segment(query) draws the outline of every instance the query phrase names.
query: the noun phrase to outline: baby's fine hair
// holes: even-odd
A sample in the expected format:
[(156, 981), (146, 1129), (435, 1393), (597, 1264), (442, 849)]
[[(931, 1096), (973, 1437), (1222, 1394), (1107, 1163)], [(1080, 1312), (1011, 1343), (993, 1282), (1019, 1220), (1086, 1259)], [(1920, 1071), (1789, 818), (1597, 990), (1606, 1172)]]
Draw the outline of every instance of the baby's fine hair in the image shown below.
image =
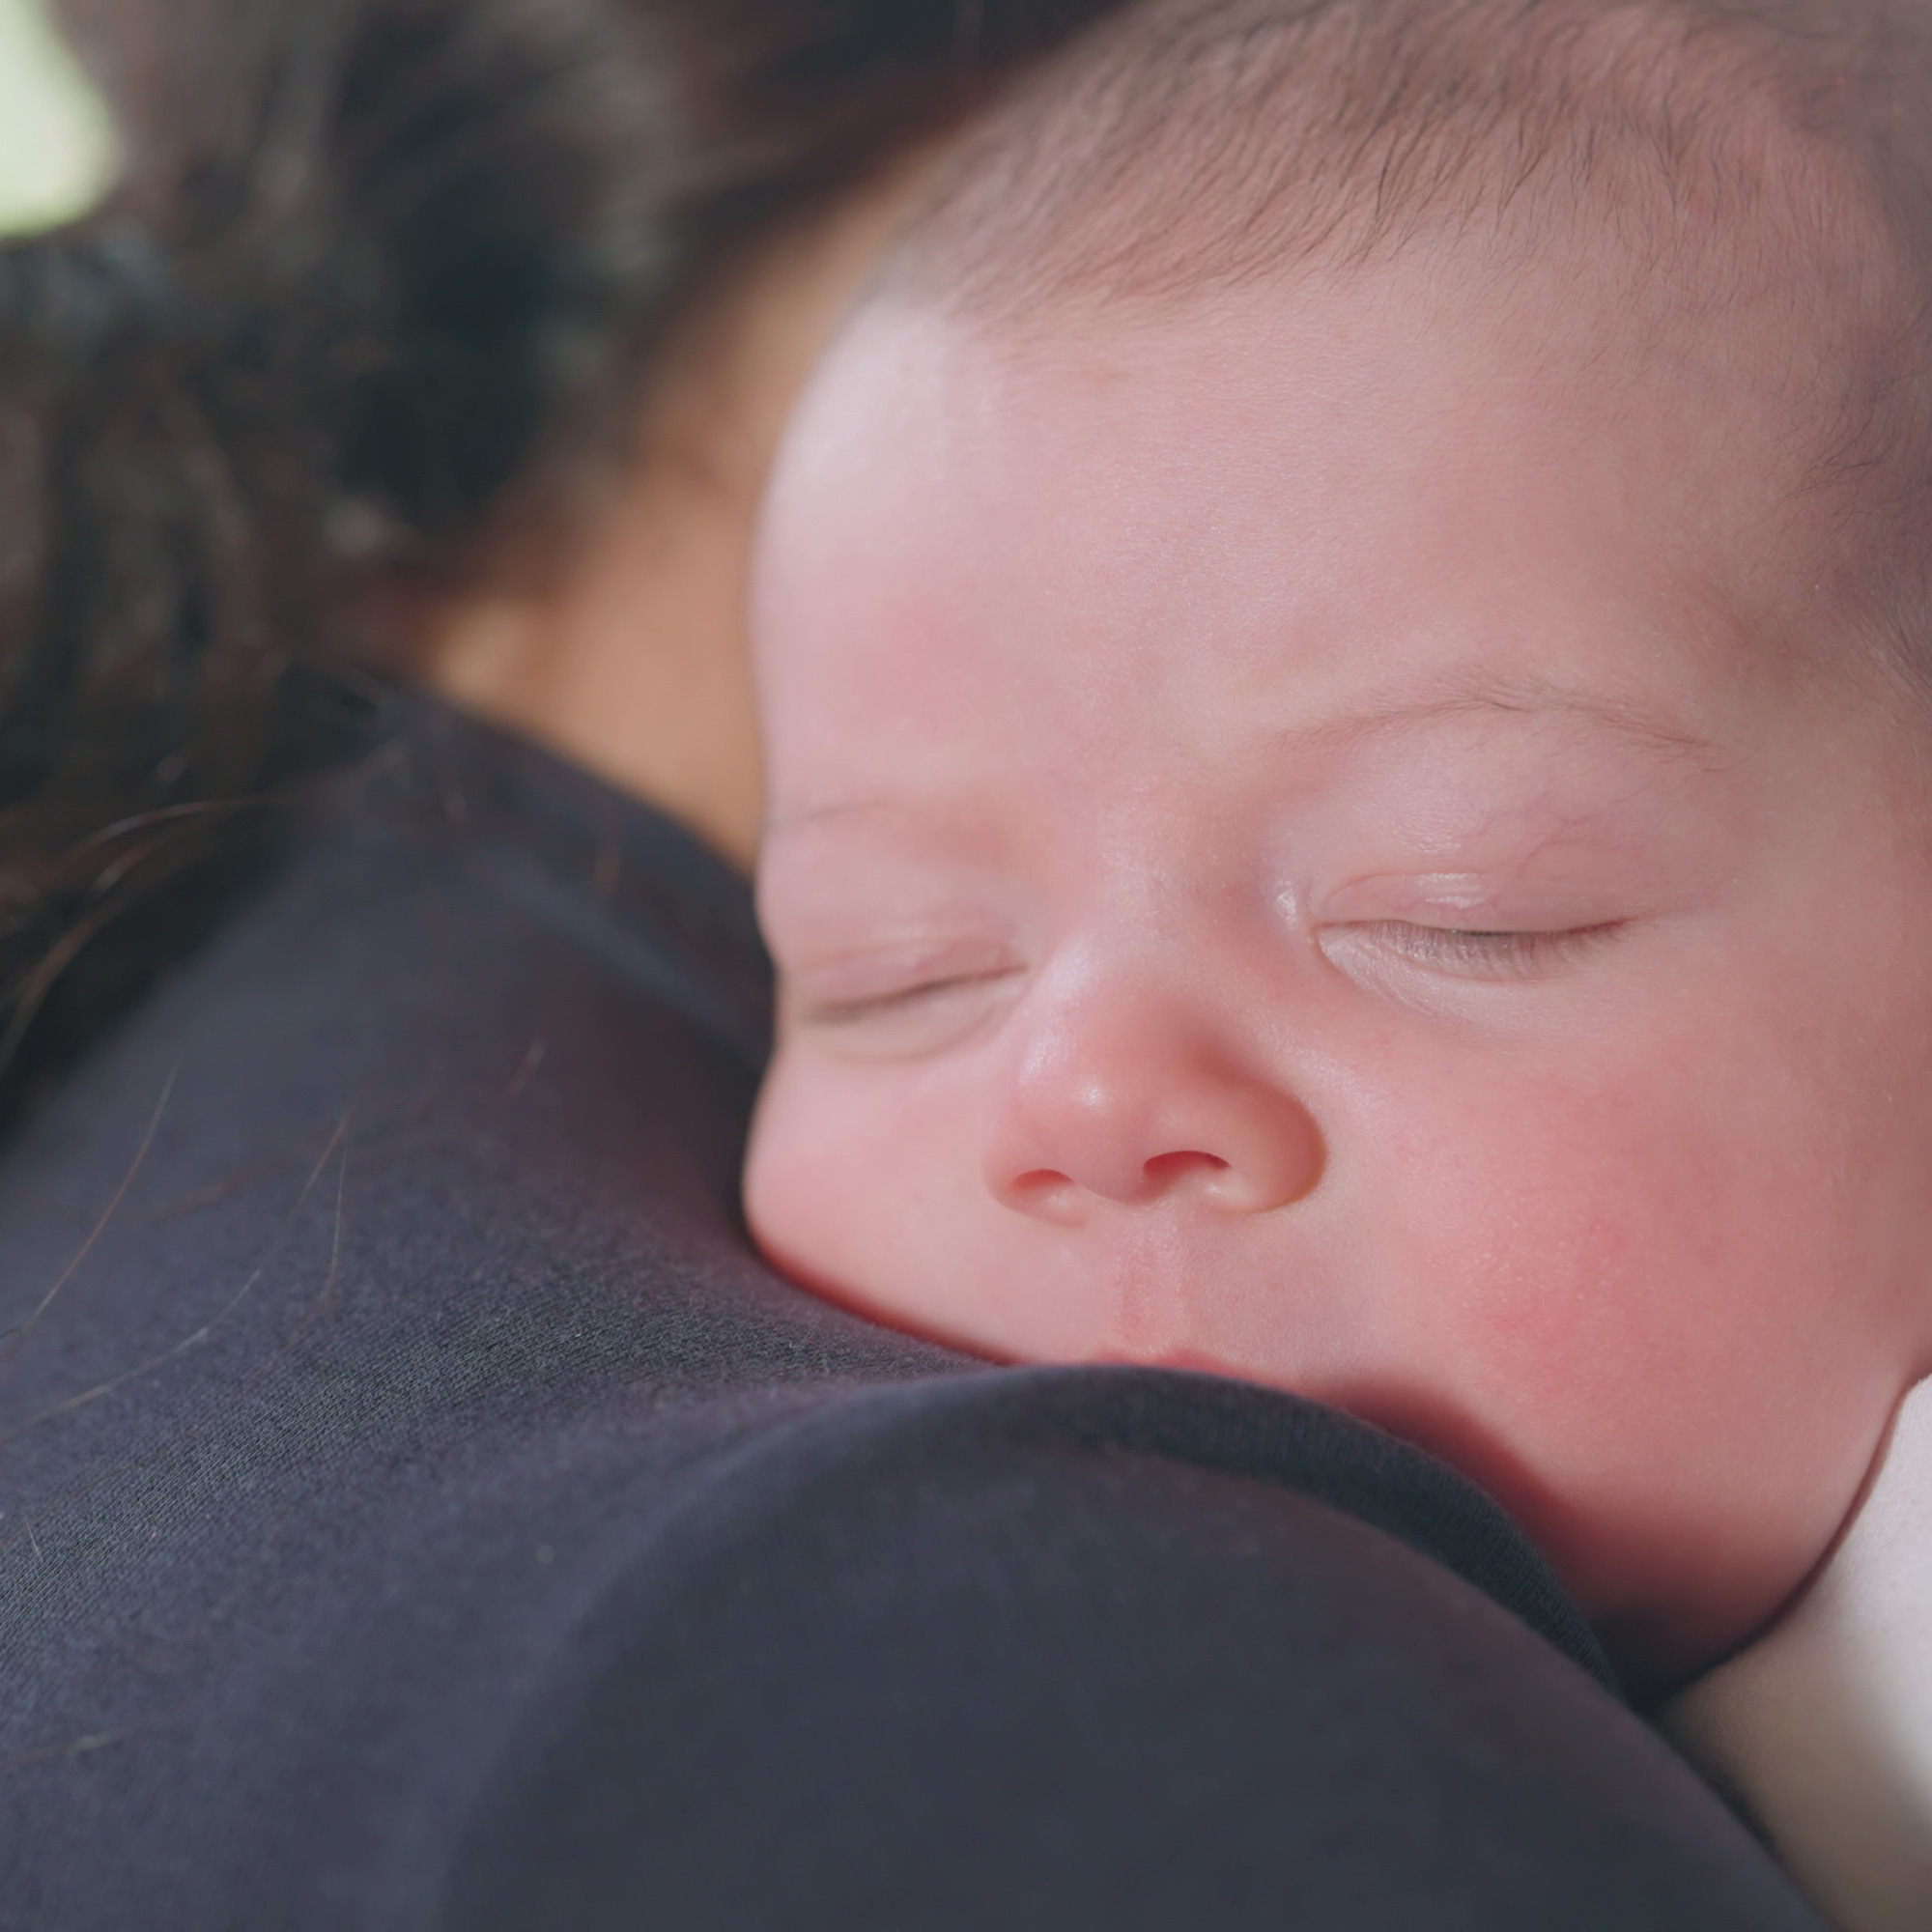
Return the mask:
[(1005, 333), (1051, 329), (1094, 309), (1167, 306), (1308, 268), (1347, 272), (1416, 248), (1437, 251), (1503, 288), (1531, 266), (1567, 277), (1617, 314), (1627, 352), (1654, 355), (1694, 338), (1747, 366), (1799, 444), (1801, 490), (1833, 509), (1834, 589), (1894, 660), (1932, 675), (1932, 0), (1145, 0), (1028, 78), (960, 147), (881, 270), (875, 297), (940, 307)]

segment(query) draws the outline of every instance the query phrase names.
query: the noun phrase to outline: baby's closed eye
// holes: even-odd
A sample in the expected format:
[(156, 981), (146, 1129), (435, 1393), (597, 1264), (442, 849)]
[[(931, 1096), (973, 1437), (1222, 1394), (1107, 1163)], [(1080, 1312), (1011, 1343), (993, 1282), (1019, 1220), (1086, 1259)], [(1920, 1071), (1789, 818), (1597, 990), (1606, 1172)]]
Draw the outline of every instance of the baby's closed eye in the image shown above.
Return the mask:
[(1392, 966), (1465, 980), (1506, 981), (1542, 978), (1573, 966), (1611, 943), (1634, 923), (1640, 911), (1628, 893), (1570, 882), (1458, 873), (1390, 874), (1357, 880), (1330, 895), (1314, 910), (1315, 942), (1333, 965), (1353, 975), (1375, 976)]
[(1618, 920), (1561, 929), (1477, 929), (1438, 926), (1406, 920), (1385, 920), (1329, 925), (1320, 933), (1318, 942), (1331, 962), (1346, 969), (1366, 948), (1417, 968), (1463, 979), (1503, 980), (1528, 979), (1558, 971), (1605, 944), (1626, 928), (1630, 922)]
[(931, 1051), (958, 1042), (1002, 1005), (1002, 991), (1018, 979), (1024, 968), (1009, 947), (984, 939), (898, 941), (805, 960), (785, 975), (784, 1016), (788, 1026), (834, 1037), (840, 1050), (886, 1057)]

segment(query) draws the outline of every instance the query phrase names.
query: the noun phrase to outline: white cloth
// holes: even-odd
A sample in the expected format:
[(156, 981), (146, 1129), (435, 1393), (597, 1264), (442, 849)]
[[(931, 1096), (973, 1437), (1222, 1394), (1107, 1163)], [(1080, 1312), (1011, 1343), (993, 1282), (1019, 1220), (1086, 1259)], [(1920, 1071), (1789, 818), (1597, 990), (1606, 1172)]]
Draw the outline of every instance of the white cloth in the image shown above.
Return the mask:
[(1689, 1688), (1663, 1713), (1664, 1729), (1715, 1780), (1733, 1789), (1762, 1823), (1789, 1869), (1846, 1932), (1927, 1932), (1932, 1926), (1932, 1380), (1915, 1387), (1900, 1409), (1879, 1476), (1833, 1557), (1798, 1603), (1758, 1641)]

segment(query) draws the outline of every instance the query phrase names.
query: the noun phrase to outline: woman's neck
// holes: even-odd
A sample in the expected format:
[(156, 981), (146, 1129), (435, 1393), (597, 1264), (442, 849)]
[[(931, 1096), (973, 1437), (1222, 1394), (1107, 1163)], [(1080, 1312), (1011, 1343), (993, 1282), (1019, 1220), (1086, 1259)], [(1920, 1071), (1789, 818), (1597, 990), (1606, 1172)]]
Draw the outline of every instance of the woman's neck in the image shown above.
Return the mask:
[(539, 742), (677, 818), (743, 869), (753, 864), (762, 810), (761, 766), (746, 641), (747, 577), (753, 529), (767, 473), (797, 397), (857, 286), (923, 171), (915, 164), (763, 248), (692, 313), (664, 359), (630, 471), (541, 592), (487, 594), (459, 603), (439, 617), (425, 659), (427, 685), (461, 707)]

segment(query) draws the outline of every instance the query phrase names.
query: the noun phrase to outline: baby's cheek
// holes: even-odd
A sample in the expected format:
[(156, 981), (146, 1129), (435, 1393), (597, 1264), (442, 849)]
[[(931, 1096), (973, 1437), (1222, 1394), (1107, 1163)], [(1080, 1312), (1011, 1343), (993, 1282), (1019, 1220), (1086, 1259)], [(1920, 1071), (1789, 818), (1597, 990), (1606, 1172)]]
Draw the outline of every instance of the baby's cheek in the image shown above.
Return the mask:
[(760, 1095), (745, 1172), (745, 1212), (756, 1242), (777, 1266), (821, 1293), (889, 1322), (939, 1332), (949, 1327), (949, 1311), (934, 1289), (935, 1258), (953, 1252), (964, 1234), (960, 1176), (977, 1174), (977, 1158), (956, 1110), (933, 1106), (918, 1079), (892, 1065), (849, 1065), (781, 1046)]
[(1517, 1512), (1591, 1611), (1606, 1616), (1683, 1594), (1687, 1577), (1711, 1579), (1690, 1619), (1733, 1635), (1770, 1610), (1820, 1551), (1855, 1493), (1883, 1406), (1874, 1390), (1892, 1374), (1865, 1326), (1858, 1217), (1802, 1095), (1752, 1079), (1707, 1037), (1700, 1058), (1610, 1069), (1597, 1082), (1550, 1079), (1496, 1086), (1416, 1157), (1391, 1292), (1434, 1279), (1443, 1293), (1410, 1302), (1418, 1434), (1492, 1488)]

